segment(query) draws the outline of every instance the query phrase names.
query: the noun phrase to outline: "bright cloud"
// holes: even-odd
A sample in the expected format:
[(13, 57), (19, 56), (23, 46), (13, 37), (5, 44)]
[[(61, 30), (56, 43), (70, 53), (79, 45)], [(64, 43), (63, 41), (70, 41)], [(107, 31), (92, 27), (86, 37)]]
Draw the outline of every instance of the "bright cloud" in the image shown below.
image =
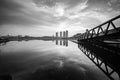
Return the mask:
[[(96, 26), (105, 21), (109, 19), (118, 15), (119, 15), (120, 11), (120, 0), (1, 0), (0, 3), (0, 34), (6, 34), (6, 35), (12, 32), (14, 32), (13, 35), (16, 34), (23, 34), (23, 35), (27, 34), (26, 31), (27, 29), (29, 33), (29, 35), (36, 36), (52, 35), (57, 31), (66, 30), (66, 29), (70, 31), (71, 33), (70, 37), (72, 35), (73, 35), (78, 32), (82, 32), (86, 30), (84, 29), (89, 29)], [(31, 32), (32, 30), (32, 34), (30, 34)], [(17, 31), (18, 29), (20, 31)], [(16, 31), (14, 31), (15, 29)]]

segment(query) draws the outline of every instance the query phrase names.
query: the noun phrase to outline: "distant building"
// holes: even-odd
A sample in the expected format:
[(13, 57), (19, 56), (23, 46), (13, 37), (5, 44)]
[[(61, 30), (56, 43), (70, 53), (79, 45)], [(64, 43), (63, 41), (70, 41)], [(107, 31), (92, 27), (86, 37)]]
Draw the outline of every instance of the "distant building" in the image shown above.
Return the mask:
[(56, 32), (56, 38), (58, 38), (58, 32)]
[(66, 36), (66, 32), (64, 30), (63, 32), (63, 38), (67, 37)]
[(60, 38), (62, 38), (62, 32), (60, 32)]
[(66, 38), (68, 38), (68, 30), (66, 30)]

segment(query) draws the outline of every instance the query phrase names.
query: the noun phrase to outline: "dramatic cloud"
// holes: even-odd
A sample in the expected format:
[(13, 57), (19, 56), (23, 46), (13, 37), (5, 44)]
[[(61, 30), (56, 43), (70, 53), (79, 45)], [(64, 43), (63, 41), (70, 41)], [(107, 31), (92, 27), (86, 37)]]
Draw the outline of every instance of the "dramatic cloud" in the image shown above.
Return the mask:
[[(25, 35), (27, 30), (28, 34), (31, 35), (35, 36), (50, 35), (54, 34), (54, 32), (62, 30), (68, 30), (72, 33), (69, 35), (72, 35), (78, 32), (84, 31), (88, 28), (89, 29), (98, 25), (107, 20), (120, 14), (120, 0), (0, 0), (0, 33), (3, 34), (12, 34), (12, 35), (16, 34), (16, 35), (20, 34)], [(49, 33), (46, 34), (46, 31), (47, 33), (49, 29)], [(15, 31), (16, 30), (21, 30), (19, 31)], [(12, 31), (13, 29), (14, 31)], [(32, 30), (34, 31), (31, 31)]]

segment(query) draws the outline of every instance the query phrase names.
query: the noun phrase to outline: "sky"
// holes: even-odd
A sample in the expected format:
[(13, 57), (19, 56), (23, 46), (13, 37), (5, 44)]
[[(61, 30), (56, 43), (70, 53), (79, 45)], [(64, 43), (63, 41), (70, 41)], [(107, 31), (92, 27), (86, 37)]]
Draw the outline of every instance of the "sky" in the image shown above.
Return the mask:
[(50, 36), (55, 35), (55, 32), (59, 32), (61, 31), (68, 30), (69, 32), (69, 36), (71, 36), (77, 33), (81, 33), (85, 32), (86, 29), (90, 29), (118, 15), (120, 15), (120, 0), (0, 0), (0, 35), (21, 35), (40, 36)]

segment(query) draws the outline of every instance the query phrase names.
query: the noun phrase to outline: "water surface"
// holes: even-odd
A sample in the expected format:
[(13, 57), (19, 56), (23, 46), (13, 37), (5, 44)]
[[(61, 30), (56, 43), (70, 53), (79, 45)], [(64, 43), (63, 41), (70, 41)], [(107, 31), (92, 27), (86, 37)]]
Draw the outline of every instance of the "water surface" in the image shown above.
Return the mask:
[(13, 41), (9, 42), (4, 45), (0, 46), (0, 75), (8, 75), (12, 76), (12, 79), (15, 80), (109, 80), (100, 69), (98, 69), (92, 61), (91, 61), (82, 53), (78, 47), (79, 46), (75, 43), (68, 41), (62, 42), (64, 41), (48, 41), (36, 40), (32, 40), (30, 41), (20, 41), (22, 42), (17, 41)]

